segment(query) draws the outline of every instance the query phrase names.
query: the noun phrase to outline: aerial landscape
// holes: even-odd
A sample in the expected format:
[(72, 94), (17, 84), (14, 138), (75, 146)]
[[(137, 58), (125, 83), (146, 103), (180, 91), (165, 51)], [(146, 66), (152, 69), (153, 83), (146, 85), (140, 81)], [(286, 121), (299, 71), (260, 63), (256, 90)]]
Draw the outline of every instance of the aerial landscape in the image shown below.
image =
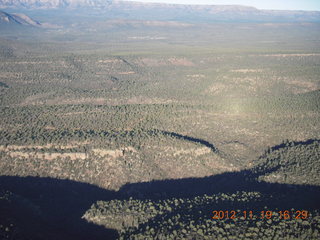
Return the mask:
[(240, 4), (198, 4), (148, 3), (144, 1), (84, 0), (0, 0), (0, 239), (28, 240), (57, 239), (200, 239), (320, 239), (320, 10), (266, 9)]

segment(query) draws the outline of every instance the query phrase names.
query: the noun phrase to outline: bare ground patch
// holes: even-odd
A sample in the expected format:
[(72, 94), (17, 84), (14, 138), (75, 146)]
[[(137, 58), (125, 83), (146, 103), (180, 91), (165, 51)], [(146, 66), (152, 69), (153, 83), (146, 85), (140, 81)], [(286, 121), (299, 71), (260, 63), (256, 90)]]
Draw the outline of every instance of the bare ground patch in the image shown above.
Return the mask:
[(131, 75), (136, 73), (133, 71), (129, 71), (127, 72), (120, 72), (117, 74), (122, 75)]
[(286, 83), (290, 86), (294, 88), (293, 91), (293, 93), (297, 94), (300, 93), (305, 93), (310, 91), (314, 91), (318, 89), (319, 89), (319, 84), (313, 82), (298, 80), (285, 80)]
[(119, 59), (100, 59), (102, 60), (98, 60), (97, 63), (118, 63), (123, 62)]
[(170, 58), (168, 59), (169, 63), (173, 64), (171, 65), (180, 66), (194, 66), (194, 63), (189, 60), (185, 58), (177, 58), (173, 57), (175, 58)]
[(215, 83), (213, 84), (204, 92), (214, 94), (218, 94), (227, 90), (228, 90), (229, 86), (227, 84), (221, 83)]
[(55, 99), (50, 99), (45, 102), (45, 104), (53, 105), (58, 104), (58, 105), (65, 104), (93, 104), (102, 105), (106, 103), (106, 99), (104, 98), (81, 98), (75, 99), (57, 98)]
[(34, 158), (46, 160), (50, 161), (53, 160), (60, 158), (63, 159), (70, 158), (70, 160), (75, 160), (79, 159), (84, 160), (88, 157), (87, 156), (85, 153), (47, 153), (29, 152), (11, 151), (7, 153), (10, 157), (15, 158)]
[(9, 151), (13, 150), (13, 151), (17, 150), (26, 149), (48, 149), (52, 148), (65, 149), (70, 149), (80, 146), (88, 144), (90, 142), (70, 142), (70, 144), (66, 145), (57, 145), (53, 144), (39, 145), (11, 145), (3, 146), (5, 145), (0, 145), (0, 151)]

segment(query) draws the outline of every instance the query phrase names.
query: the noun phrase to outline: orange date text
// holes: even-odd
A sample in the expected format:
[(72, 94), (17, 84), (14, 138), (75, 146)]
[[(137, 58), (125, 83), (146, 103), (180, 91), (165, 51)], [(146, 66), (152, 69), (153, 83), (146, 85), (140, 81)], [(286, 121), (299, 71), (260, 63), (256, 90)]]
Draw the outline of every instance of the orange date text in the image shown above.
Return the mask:
[(216, 220), (229, 219), (234, 219), (238, 218), (243, 219), (274, 219), (276, 218), (284, 220), (291, 219), (306, 219), (310, 216), (309, 215), (308, 211), (304, 210), (293, 210), (295, 211), (289, 210), (278, 211), (264, 210), (260, 211), (246, 210), (241, 211), (231, 210), (214, 210), (216, 211), (212, 211), (212, 219)]

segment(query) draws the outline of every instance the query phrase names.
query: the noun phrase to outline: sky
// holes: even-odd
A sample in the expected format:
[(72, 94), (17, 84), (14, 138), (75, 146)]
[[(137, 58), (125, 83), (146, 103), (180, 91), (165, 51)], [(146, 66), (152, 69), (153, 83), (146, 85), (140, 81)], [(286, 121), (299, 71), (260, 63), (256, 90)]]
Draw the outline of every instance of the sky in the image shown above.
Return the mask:
[(253, 6), (260, 9), (264, 9), (285, 10), (313, 10), (320, 11), (320, 0), (126, 0), (128, 1), (151, 2), (175, 3), (180, 4), (208, 4), (215, 5), (215, 4), (219, 5), (221, 4), (226, 5), (235, 4), (240, 5)]

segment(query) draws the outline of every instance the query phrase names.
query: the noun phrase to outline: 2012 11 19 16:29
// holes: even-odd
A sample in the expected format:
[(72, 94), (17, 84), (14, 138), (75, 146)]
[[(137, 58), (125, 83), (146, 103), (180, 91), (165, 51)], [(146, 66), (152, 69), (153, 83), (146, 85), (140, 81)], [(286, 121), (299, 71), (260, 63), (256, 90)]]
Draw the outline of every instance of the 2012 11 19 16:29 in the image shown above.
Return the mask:
[(216, 220), (227, 219), (237, 219), (235, 218), (244, 219), (251, 219), (255, 218), (266, 219), (277, 218), (286, 220), (287, 219), (306, 219), (310, 216), (309, 215), (308, 211), (304, 210), (285, 210), (279, 211), (263, 210), (259, 211), (247, 210), (242, 211), (238, 210), (215, 210), (211, 213), (213, 213), (212, 219)]

